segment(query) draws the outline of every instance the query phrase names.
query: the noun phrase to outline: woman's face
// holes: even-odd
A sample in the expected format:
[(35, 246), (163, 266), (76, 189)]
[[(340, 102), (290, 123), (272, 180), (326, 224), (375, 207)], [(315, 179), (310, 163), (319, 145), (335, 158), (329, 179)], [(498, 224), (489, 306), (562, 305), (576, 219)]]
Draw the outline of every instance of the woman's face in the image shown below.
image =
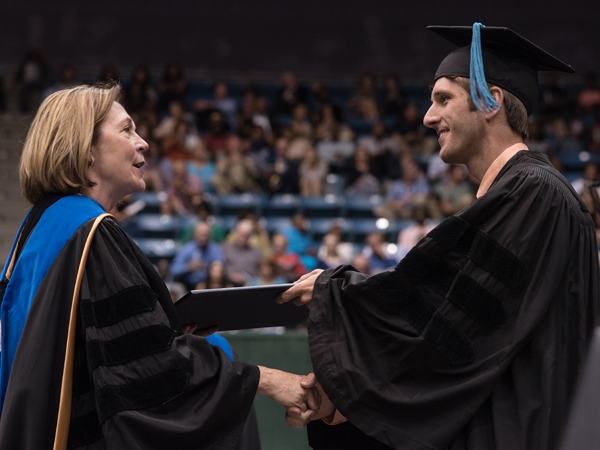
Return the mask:
[(105, 195), (116, 203), (127, 194), (144, 191), (145, 185), (141, 168), (144, 164), (144, 158), (143, 154), (148, 148), (148, 144), (136, 133), (134, 123), (123, 107), (115, 101), (109, 112), (100, 125), (100, 133), (97, 143), (92, 146), (92, 155), (95, 163), (88, 168), (88, 175), (91, 181), (97, 183), (98, 191), (104, 191)]

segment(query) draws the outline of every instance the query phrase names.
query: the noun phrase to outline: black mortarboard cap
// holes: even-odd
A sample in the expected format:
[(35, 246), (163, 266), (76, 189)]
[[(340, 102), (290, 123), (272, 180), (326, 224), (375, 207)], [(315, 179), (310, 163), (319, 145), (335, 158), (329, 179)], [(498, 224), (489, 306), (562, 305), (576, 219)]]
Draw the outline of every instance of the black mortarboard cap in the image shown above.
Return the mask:
[[(485, 80), (513, 94), (523, 102), (529, 115), (533, 110), (538, 100), (538, 71), (560, 71), (574, 73), (574, 69), (523, 37), (508, 28), (502, 27), (492, 27), (480, 26), (481, 51)], [(429, 26), (428, 28), (459, 47), (445, 58), (439, 66), (435, 75), (435, 80), (445, 76), (456, 75), (467, 78), (471, 78), (471, 47), (473, 36), (473, 26)]]

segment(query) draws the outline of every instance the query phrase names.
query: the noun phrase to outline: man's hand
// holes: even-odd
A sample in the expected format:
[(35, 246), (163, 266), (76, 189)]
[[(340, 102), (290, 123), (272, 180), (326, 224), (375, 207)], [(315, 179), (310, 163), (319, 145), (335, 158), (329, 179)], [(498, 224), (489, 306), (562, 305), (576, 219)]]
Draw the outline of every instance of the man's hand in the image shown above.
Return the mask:
[[(312, 383), (316, 383), (316, 378), (312, 382), (313, 374), (306, 377), (260, 366), (258, 366), (260, 371), (260, 377), (257, 395), (266, 395), (282, 405), (286, 408), (286, 418), (292, 410), (295, 423), (308, 422), (315, 412), (319, 410), (320, 404), (320, 398), (318, 390)], [(303, 387), (301, 383), (306, 378), (312, 381), (308, 382), (309, 387)]]
[(276, 299), (277, 303), (282, 303), (293, 300), (295, 305), (298, 306), (305, 305), (310, 308), (313, 293), (314, 285), (318, 277), (323, 271), (322, 269), (316, 269), (309, 273), (302, 276), (296, 283), (296, 285), (280, 294)]
[(293, 428), (301, 428), (306, 426), (309, 421), (317, 420), (334, 415), (336, 408), (329, 399), (316, 379), (315, 375), (311, 373), (306, 377), (301, 380), (301, 386), (305, 389), (309, 389), (316, 388), (319, 394), (320, 400), (321, 401), (319, 409), (313, 414), (309, 415), (303, 414), (301, 410), (297, 408), (287, 408), (286, 415), (286, 420), (289, 426)]

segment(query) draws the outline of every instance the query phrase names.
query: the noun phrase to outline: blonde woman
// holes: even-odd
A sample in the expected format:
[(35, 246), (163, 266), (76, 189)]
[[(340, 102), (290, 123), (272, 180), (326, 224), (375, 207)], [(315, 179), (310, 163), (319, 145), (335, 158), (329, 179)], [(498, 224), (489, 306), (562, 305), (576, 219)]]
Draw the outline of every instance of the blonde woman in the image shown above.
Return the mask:
[[(78, 310), (68, 447), (148, 449), (179, 448), (234, 448), (256, 393), (268, 395), (292, 410), (309, 414), (318, 406), (312, 390), (300, 388), (300, 376), (230, 361), (225, 353), (202, 337), (184, 333), (165, 285), (152, 265), (115, 221), (109, 218), (102, 220), (92, 244), (82, 284)], [(145, 189), (142, 170), (147, 144), (136, 132), (135, 124), (119, 102), (120, 86), (114, 85), (81, 86), (55, 93), (42, 104), (28, 134), (21, 161), (20, 174), (24, 196), (33, 206), (22, 227), (18, 247), (12, 249), (20, 254), (2, 300), (1, 317), (2, 321), (0, 449), (53, 449), (70, 311), (77, 269), (87, 236), (96, 217), (112, 208), (125, 195)]]

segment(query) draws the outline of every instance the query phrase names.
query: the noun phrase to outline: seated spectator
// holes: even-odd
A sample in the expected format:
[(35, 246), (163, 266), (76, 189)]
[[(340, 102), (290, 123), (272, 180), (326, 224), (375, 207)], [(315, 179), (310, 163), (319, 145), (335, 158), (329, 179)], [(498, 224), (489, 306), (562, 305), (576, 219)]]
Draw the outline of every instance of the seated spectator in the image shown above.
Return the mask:
[[(573, 189), (581, 196), (584, 192), (587, 183), (588, 185), (598, 181), (598, 166), (593, 163), (589, 163), (585, 165), (583, 173), (583, 177), (577, 179), (572, 182)], [(600, 195), (600, 188), (596, 188), (597, 191)]]
[(265, 136), (264, 130), (261, 126), (257, 125), (253, 125), (250, 131), (249, 140), (250, 154), (255, 156), (261, 153), (260, 152), (269, 147), (269, 144)]
[(351, 265), (360, 272), (365, 274), (369, 274), (371, 273), (371, 269), (369, 265), (369, 259), (363, 255), (362, 254), (358, 254), (353, 259), (352, 258)]
[(188, 124), (190, 130), (189, 132), (197, 135), (197, 133), (190, 114), (185, 112), (183, 103), (177, 100), (171, 101), (168, 106), (168, 114), (160, 122), (153, 132), (153, 137), (157, 139), (162, 139), (170, 135), (178, 133), (177, 126), (182, 122)]
[(210, 240), (217, 243), (225, 242), (226, 234), (224, 227), (212, 214), (209, 203), (204, 202), (194, 207), (193, 213), (196, 217), (197, 221), (189, 221), (182, 233), (181, 242), (186, 243), (192, 240), (194, 236), (196, 226), (198, 222), (207, 222), (211, 227)]
[(378, 217), (383, 217), (389, 220), (405, 219), (410, 217), (412, 207), (416, 204), (423, 204), (427, 202), (430, 190), (427, 182), (423, 174), (418, 167), (412, 160), (408, 159), (401, 162), (402, 177), (391, 184), (388, 190), (385, 204), (374, 208), (374, 214)]
[[(264, 258), (270, 258), (272, 254), (271, 242), (268, 234), (265, 229), (261, 225), (255, 213), (251, 210), (246, 209), (238, 211), (237, 218), (238, 221), (249, 221), (252, 225), (252, 231), (248, 239), (248, 245), (261, 251)], [(226, 237), (225, 242), (230, 243), (236, 242), (237, 238), (237, 228), (230, 231)]]
[(340, 128), (340, 123), (335, 113), (334, 106), (330, 103), (324, 103), (315, 124), (314, 131), (314, 137), (316, 141), (324, 141), (329, 142), (338, 140)]
[(318, 258), (317, 269), (324, 269), (334, 268), (340, 265), (349, 263), (350, 261), (349, 255), (344, 255), (343, 249), (344, 247), (340, 245), (340, 238), (338, 234), (334, 233), (328, 233), (323, 238), (322, 243), (318, 251)]
[(370, 276), (380, 272), (392, 269), (398, 264), (394, 256), (389, 254), (386, 248), (387, 246), (383, 233), (377, 231), (369, 234), (365, 239), (366, 245), (362, 253), (368, 260), (370, 271)]
[(455, 214), (473, 202), (475, 198), (471, 186), (467, 180), (467, 173), (465, 167), (461, 165), (453, 164), (449, 166), (449, 176), (447, 180), (438, 182), (434, 186), (433, 191), (439, 199), (441, 210), (445, 217), (448, 217)]
[(288, 240), (288, 248), (290, 252), (298, 253), (302, 258), (303, 263), (309, 272), (310, 271), (316, 268), (317, 262), (317, 245), (311, 238), (307, 231), (307, 220), (303, 214), (294, 214), (292, 218), (292, 225), (279, 231), (286, 236)]
[(239, 137), (235, 136), (231, 136), (227, 141), (226, 152), (224, 156), (218, 159), (216, 166), (216, 175), (212, 178), (211, 183), (217, 194), (226, 194), (250, 192), (255, 191), (259, 189), (258, 180), (258, 173), (254, 161), (242, 153), (242, 143)]
[(263, 255), (260, 250), (249, 245), (249, 239), (253, 231), (254, 227), (251, 221), (247, 220), (241, 220), (236, 227), (236, 238), (234, 243), (225, 243), (222, 248), (225, 260), (225, 268), (228, 277), (235, 286), (244, 286), (253, 278), (258, 277), (258, 264), (263, 259)]
[(264, 259), (260, 261), (258, 271), (258, 275), (256, 278), (252, 278), (248, 283), (248, 286), (262, 286), (282, 284), (286, 283), (286, 279), (284, 277), (276, 275), (276, 266), (272, 259)]
[(312, 126), (308, 120), (308, 110), (306, 104), (302, 103), (295, 106), (292, 111), (292, 120), (289, 127), (291, 131), (294, 138), (301, 138), (312, 139), (313, 129), (312, 131)]
[(185, 104), (187, 89), (187, 82), (184, 75), (183, 69), (180, 63), (175, 61), (171, 61), (166, 65), (161, 83), (159, 84), (158, 91), (159, 98), (158, 105), (158, 109), (160, 113), (167, 112), (169, 104), (173, 101), (178, 101), (182, 104)]
[(202, 183), (199, 177), (188, 174), (185, 160), (176, 159), (171, 162), (172, 177), (167, 181), (166, 190), (168, 197), (166, 201), (161, 204), (161, 213), (170, 215), (175, 214), (188, 214), (192, 212), (195, 207), (202, 203)]
[(208, 268), (208, 273), (206, 279), (202, 282), (198, 283), (196, 287), (197, 290), (214, 289), (218, 289), (229, 288), (234, 287), (234, 283), (231, 282), (228, 277), (222, 261), (213, 261)]
[(284, 114), (288, 115), (292, 113), (293, 108), (299, 104), (307, 102), (308, 96), (306, 88), (298, 85), (294, 73), (290, 71), (284, 71), (281, 76), (281, 80), (283, 84), (283, 87), (277, 90), (275, 97), (275, 112), (278, 114)]
[(318, 196), (323, 194), (325, 178), (328, 172), (328, 166), (326, 162), (320, 159), (314, 147), (311, 147), (306, 153), (299, 167), (300, 182), (300, 193), (304, 196)]
[(203, 135), (202, 138), (207, 149), (213, 161), (225, 153), (225, 149), (227, 145), (227, 142), (232, 135), (228, 131), (228, 125), (222, 112), (218, 111), (215, 111), (210, 114), (209, 121), (209, 132)]
[(427, 178), (430, 182), (434, 183), (441, 180), (447, 178), (448, 174), (448, 165), (441, 158), (438, 151), (427, 158)]
[(170, 278), (175, 281), (183, 283), (188, 290), (195, 289), (198, 283), (205, 281), (208, 275), (208, 267), (214, 261), (224, 262), (223, 252), (220, 245), (210, 240), (211, 226), (205, 222), (200, 222), (195, 226), (194, 239), (183, 246), (181, 250), (177, 253), (170, 266)]
[(433, 154), (438, 148), (437, 136), (431, 136), (431, 130), (425, 127), (423, 123), (423, 116), (415, 103), (410, 103), (405, 109), (398, 122), (397, 131), (400, 137), (400, 148), (414, 155), (423, 155), (427, 156)]
[(276, 233), (273, 237), (272, 242), (273, 253), (272, 260), (275, 266), (276, 274), (286, 279), (287, 282), (293, 282), (299, 279), (303, 275), (307, 273), (306, 269), (299, 254), (297, 253), (288, 251), (288, 240), (285, 235)]
[(244, 88), (241, 108), (237, 116), (237, 125), (238, 135), (243, 138), (249, 137), (251, 130), (254, 126), (254, 122), (253, 118), (257, 111), (257, 106), (258, 92), (256, 87), (249, 85)]
[(266, 192), (273, 194), (284, 193), (299, 194), (299, 171), (298, 164), (288, 157), (288, 152), (289, 142), (286, 138), (280, 137), (275, 142), (273, 150), (265, 154), (260, 165), (260, 174), (261, 184)]
[(230, 131), (236, 129), (238, 107), (237, 103), (233, 98), (229, 97), (228, 89), (225, 83), (218, 83), (214, 86), (213, 93), (213, 100), (207, 100), (203, 99), (197, 100), (194, 104), (194, 110), (196, 113), (197, 121), (201, 130), (204, 130), (208, 128), (208, 118), (213, 111), (218, 110), (223, 113), (228, 123)]
[(398, 74), (389, 73), (384, 76), (384, 83), (385, 91), (383, 105), (383, 112), (385, 116), (401, 116), (406, 106), (406, 101), (400, 91)]
[(373, 124), (371, 134), (366, 136), (360, 137), (357, 142), (357, 145), (366, 149), (371, 157), (377, 156), (387, 151), (388, 150), (395, 154), (397, 154), (399, 150), (399, 146), (395, 140), (386, 136), (386, 132), (384, 124), (378, 121)]
[(412, 210), (412, 215), (411, 217), (414, 221), (414, 223), (400, 232), (398, 236), (398, 253), (405, 255), (409, 251), (425, 236), (433, 229), (436, 225), (429, 220), (429, 213), (428, 208), (424, 205), (415, 205)]
[(348, 107), (351, 112), (358, 117), (363, 119), (375, 121), (379, 119), (380, 116), (377, 103), (377, 96), (376, 92), (375, 77), (373, 74), (368, 73), (361, 75), (358, 87), (348, 102)]
[(262, 128), (264, 138), (268, 143), (272, 144), (273, 136), (271, 121), (268, 114), (267, 107), (267, 100), (263, 97), (257, 97), (255, 103), (255, 108), (254, 112), (252, 116), (252, 122), (255, 127), (257, 126)]
[[(161, 164), (163, 161), (163, 156), (161, 146), (153, 139), (148, 139), (148, 149), (144, 155), (145, 161), (144, 165), (142, 169), (144, 173), (144, 180), (146, 184), (146, 191), (160, 192), (165, 190), (165, 174), (163, 173)], [(170, 171), (170, 163), (169, 166)]]
[(368, 151), (362, 147), (357, 147), (356, 151), (351, 164), (347, 164), (346, 168), (343, 172), (346, 182), (345, 194), (349, 196), (368, 196), (381, 194), (381, 184), (372, 172), (371, 163), (371, 159)]
[(202, 183), (204, 192), (212, 192), (212, 186), (210, 181), (216, 173), (216, 166), (211, 160), (204, 144), (202, 140), (198, 140), (192, 152), (192, 157), (186, 164), (188, 172), (190, 175), (199, 177)]
[(124, 87), (124, 105), (129, 113), (138, 113), (148, 107), (148, 103), (152, 104), (152, 109), (155, 109), (158, 99), (158, 95), (152, 83), (149, 69), (143, 65), (138, 65), (133, 72), (129, 84)]

